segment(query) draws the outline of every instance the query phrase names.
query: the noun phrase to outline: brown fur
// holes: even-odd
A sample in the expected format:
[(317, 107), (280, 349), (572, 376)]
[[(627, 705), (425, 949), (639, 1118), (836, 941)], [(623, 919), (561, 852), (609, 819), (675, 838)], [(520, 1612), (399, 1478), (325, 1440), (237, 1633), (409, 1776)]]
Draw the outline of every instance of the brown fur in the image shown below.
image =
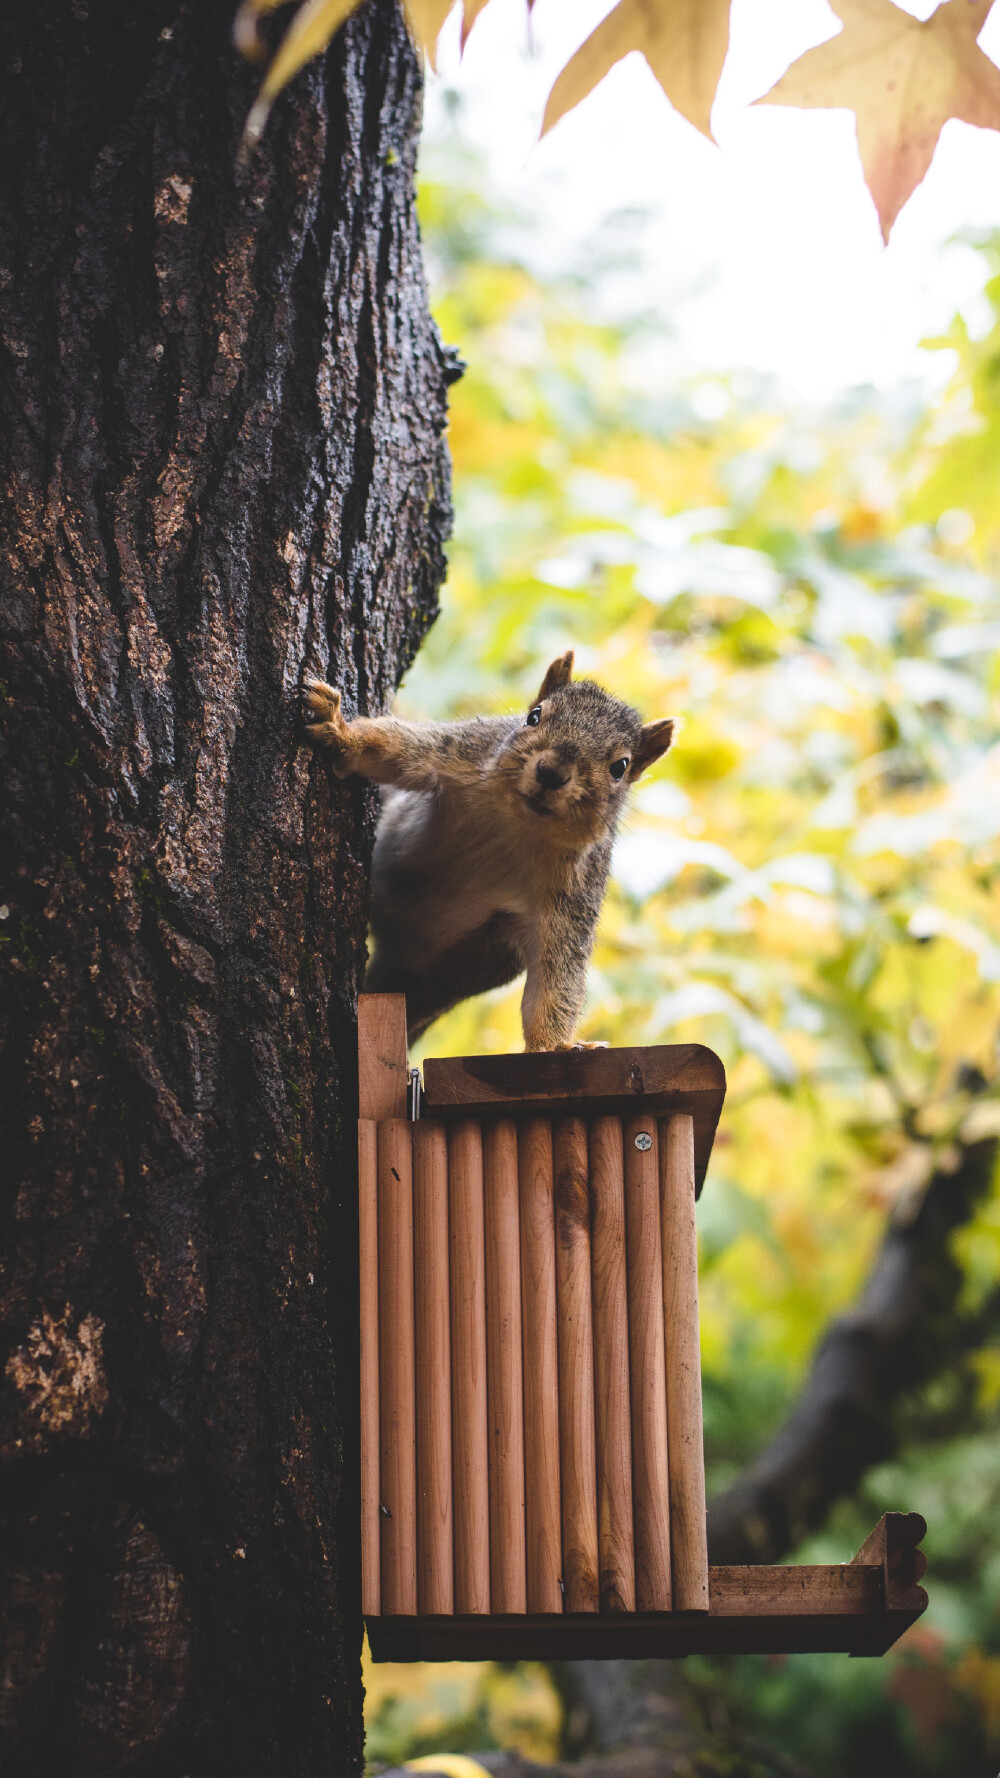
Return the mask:
[[(343, 719), (340, 693), (319, 681), (307, 680), (303, 693), (310, 741), (329, 750), (337, 776), (362, 775), (385, 787), (374, 856), (372, 918), (376, 949), (365, 984), (370, 991), (406, 992), (411, 1038), (457, 1002), (528, 971), (521, 1012), (527, 1050), (570, 1047), (583, 1002), (586, 972), (607, 880), (615, 832), (629, 787), (671, 744), (673, 725), (669, 719), (644, 725), (636, 712), (590, 681), (572, 681), (573, 654), (552, 662), (528, 715), (445, 723), (408, 723), (392, 717)], [(611, 766), (624, 758), (629, 763), (620, 781), (612, 777)]]

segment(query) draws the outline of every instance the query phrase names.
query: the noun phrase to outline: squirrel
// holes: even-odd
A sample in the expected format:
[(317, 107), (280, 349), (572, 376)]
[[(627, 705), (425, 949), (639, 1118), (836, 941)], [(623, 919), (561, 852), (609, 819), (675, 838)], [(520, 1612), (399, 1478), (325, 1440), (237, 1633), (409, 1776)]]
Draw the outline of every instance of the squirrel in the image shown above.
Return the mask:
[(589, 680), (572, 681), (573, 651), (553, 660), (525, 717), (511, 715), (452, 722), (410, 722), (391, 717), (343, 719), (339, 690), (309, 678), (302, 687), (307, 737), (329, 752), (336, 776), (360, 775), (384, 786), (373, 859), (371, 920), (376, 948), (365, 979), (365, 991), (406, 994), (410, 1041), (456, 1003), (528, 972), (521, 1008), (526, 1051), (604, 1047), (573, 1042), (619, 819), (631, 784), (671, 745), (674, 724), (669, 718), (644, 724), (635, 710)]

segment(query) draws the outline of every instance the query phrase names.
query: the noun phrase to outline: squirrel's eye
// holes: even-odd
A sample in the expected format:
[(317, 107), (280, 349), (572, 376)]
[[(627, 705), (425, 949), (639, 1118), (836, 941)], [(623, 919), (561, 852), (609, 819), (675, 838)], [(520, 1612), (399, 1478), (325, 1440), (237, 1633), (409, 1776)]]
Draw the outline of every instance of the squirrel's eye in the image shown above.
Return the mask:
[(526, 726), (536, 726), (539, 724), (542, 712), (541, 705), (533, 708), (527, 715), (526, 722)]
[(630, 763), (629, 758), (625, 756), (611, 763), (610, 768), (611, 777), (616, 781), (620, 781), (624, 776)]

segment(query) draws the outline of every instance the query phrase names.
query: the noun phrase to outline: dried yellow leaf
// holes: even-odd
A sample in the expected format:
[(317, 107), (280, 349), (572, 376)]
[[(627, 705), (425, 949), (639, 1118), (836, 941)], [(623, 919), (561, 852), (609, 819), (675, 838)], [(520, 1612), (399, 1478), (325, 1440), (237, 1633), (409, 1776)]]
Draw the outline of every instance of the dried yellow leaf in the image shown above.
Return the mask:
[(547, 102), (542, 129), (543, 135), (588, 94), (620, 59), (635, 49), (642, 53), (674, 108), (711, 139), (710, 114), (728, 48), (730, 0), (621, 0), (578, 50), (557, 78)]
[[(461, 47), (463, 51), (476, 20), (487, 4), (489, 0), (464, 0), (461, 36)], [(529, 0), (529, 11), (531, 1)]]
[(340, 26), (359, 4), (359, 0), (306, 0), (296, 13), (269, 67), (244, 129), (243, 152), (248, 152), (259, 141), (275, 98), (285, 85), (304, 64), (325, 49)]
[(978, 47), (977, 41), (993, 0), (947, 0), (924, 22), (886, 0), (831, 0), (832, 8), (844, 25), (843, 32), (799, 58), (760, 102), (807, 108), (848, 108), (856, 113), (858, 143), (865, 179), (876, 205), (883, 237), (886, 241), (897, 215), (929, 168), (944, 123), (952, 116), (979, 127), (1000, 129), (1000, 70)]
[(446, 20), (456, 0), (404, 0), (404, 9), (410, 30), (416, 44), (427, 56), (432, 68), (436, 70), (436, 49), (439, 36)]

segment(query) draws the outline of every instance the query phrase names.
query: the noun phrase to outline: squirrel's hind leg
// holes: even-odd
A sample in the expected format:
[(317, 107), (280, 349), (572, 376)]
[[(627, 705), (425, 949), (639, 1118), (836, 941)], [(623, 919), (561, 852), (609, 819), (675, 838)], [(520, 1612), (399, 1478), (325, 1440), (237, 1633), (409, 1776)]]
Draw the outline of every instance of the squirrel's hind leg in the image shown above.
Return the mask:
[(524, 967), (524, 960), (514, 945), (510, 916), (499, 913), (437, 957), (426, 971), (412, 967), (377, 948), (365, 979), (366, 991), (404, 993), (406, 997), (409, 1041), (414, 1041), (440, 1016), (464, 1000), (513, 981)]

